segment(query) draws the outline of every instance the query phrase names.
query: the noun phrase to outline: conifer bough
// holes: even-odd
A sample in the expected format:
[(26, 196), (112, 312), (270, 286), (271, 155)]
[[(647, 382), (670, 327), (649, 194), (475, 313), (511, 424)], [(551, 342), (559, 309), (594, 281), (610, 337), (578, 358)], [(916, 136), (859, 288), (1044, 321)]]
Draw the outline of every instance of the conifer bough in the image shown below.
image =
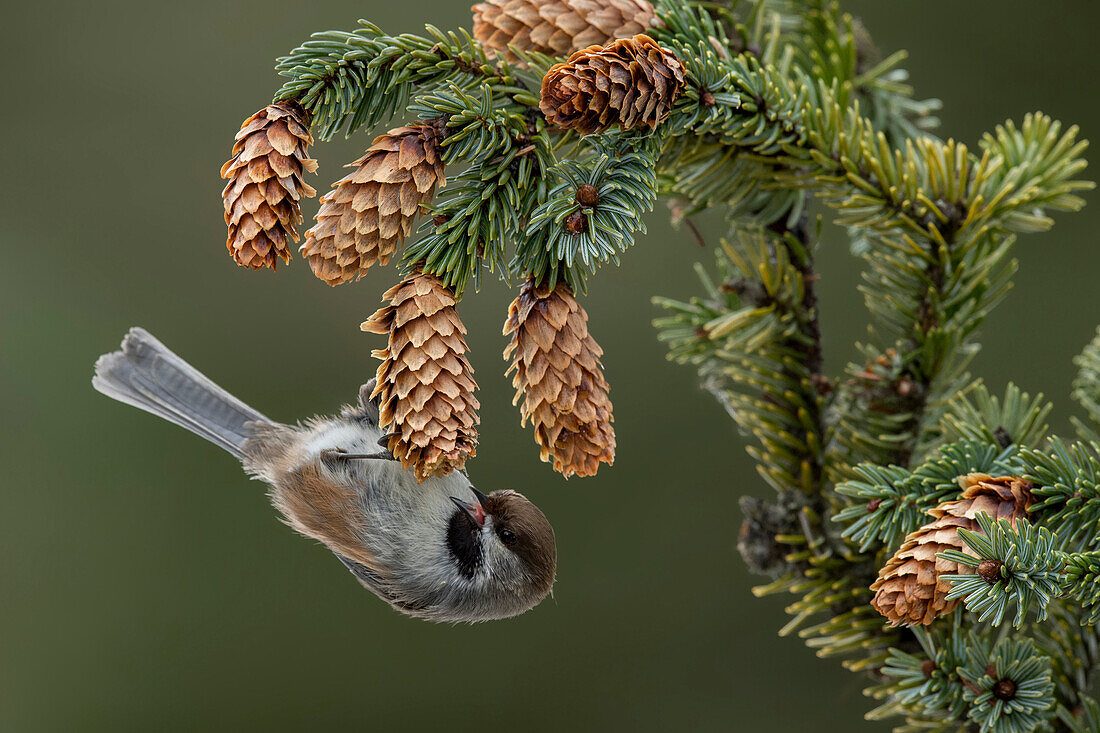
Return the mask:
[[(473, 9), (473, 31), (389, 34), (364, 20), (355, 31), (319, 33), (277, 62), (285, 81), (272, 104), (245, 123), (225, 172), (229, 248), (243, 265), (273, 268), (295, 238), (311, 139), (390, 128), (325, 199), (302, 252), (325, 282), (345, 282), (397, 256), (404, 276), (364, 328), (387, 337), (376, 388), (394, 454), (421, 478), (461, 469), (476, 447), (477, 399), (456, 303), (489, 272), (520, 285), (505, 326), (509, 364), (523, 421), (531, 420), (541, 457), (565, 475), (590, 475), (615, 456), (608, 385), (578, 297), (586, 292), (600, 266), (628, 252), (659, 196), (688, 229), (695, 213), (720, 208), (729, 226), (696, 298), (655, 300), (667, 313), (656, 323), (673, 359), (692, 365), (741, 430), (774, 501), (745, 497), (740, 549), (753, 570), (772, 577), (757, 593), (793, 593), (783, 634), (797, 633), (815, 652), (871, 677), (872, 719), (903, 718), (903, 730), (1098, 731), (1100, 707), (1088, 694), (1099, 655), (1100, 570), (1100, 353), (1095, 342), (1078, 361), (1079, 443), (1045, 437), (1050, 404), (1015, 387), (994, 396), (967, 372), (979, 327), (1012, 285), (1015, 238), (1052, 227), (1052, 213), (1081, 208), (1085, 142), (1042, 113), (997, 126), (973, 147), (935, 137), (937, 101), (915, 98), (898, 54), (877, 54), (866, 29), (832, 3), (662, 0), (651, 8), (642, 0), (484, 0)], [(856, 360), (839, 374), (826, 372), (814, 257), (818, 228), (807, 207), (814, 196), (849, 234), (872, 329)], [(996, 628), (1011, 600), (1020, 610), (1010, 631)]]

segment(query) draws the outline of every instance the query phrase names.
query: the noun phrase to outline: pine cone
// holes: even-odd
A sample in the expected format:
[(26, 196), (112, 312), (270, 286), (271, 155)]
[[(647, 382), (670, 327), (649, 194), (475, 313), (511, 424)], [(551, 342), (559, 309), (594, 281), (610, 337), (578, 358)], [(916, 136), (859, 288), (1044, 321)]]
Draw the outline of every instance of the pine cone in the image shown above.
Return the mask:
[(510, 62), (518, 59), (508, 48), (509, 44), (523, 51), (533, 51), (553, 56), (563, 56), (590, 45), (602, 45), (618, 38), (628, 38), (643, 32), (657, 22), (654, 11), (648, 0), (489, 0), (473, 6), (474, 36), (487, 51), (502, 53)]
[(360, 278), (376, 261), (384, 266), (410, 231), (423, 203), (430, 201), (437, 185), (444, 185), (444, 164), (441, 157), (439, 128), (429, 123), (418, 123), (394, 129), (376, 138), (364, 156), (348, 166), (357, 169), (333, 185), (333, 190), (322, 196), (315, 226), (308, 231), (300, 252), (307, 257), (315, 275), (332, 286)]
[(963, 491), (960, 499), (942, 504), (928, 512), (935, 519), (907, 536), (899, 549), (880, 571), (877, 580), (869, 587), (876, 592), (871, 604), (894, 624), (929, 624), (938, 616), (952, 612), (959, 599), (945, 600), (951, 589), (950, 584), (940, 579), (942, 575), (959, 573), (958, 563), (936, 557), (938, 553), (953, 549), (974, 555), (958, 534), (960, 528), (980, 532), (975, 516), (982, 512), (996, 520), (1007, 519), (1014, 523), (1027, 515), (1027, 509), (1034, 500), (1030, 491), (1031, 485), (1021, 478), (1007, 476), (994, 478), (986, 474), (975, 473), (960, 477), (959, 483)]
[(380, 398), (380, 425), (393, 433), (388, 448), (406, 469), (412, 467), (419, 482), (462, 469), (467, 458), (476, 454), (479, 403), (474, 394), (476, 387), (472, 369), (466, 357), (465, 328), (455, 311), (455, 295), (434, 275), (415, 271), (383, 295), (391, 303), (380, 309), (360, 326), (363, 331), (388, 335), (388, 348), (373, 351), (372, 355), (383, 360), (376, 373), (377, 382), (371, 398)]
[(299, 237), (296, 227), (302, 220), (300, 197), (315, 195), (315, 190), (304, 182), (304, 172), (315, 172), (317, 162), (308, 157), (308, 146), (314, 141), (309, 131), (310, 113), (293, 99), (269, 105), (245, 120), (235, 138), (231, 159), (222, 166), (221, 177), (229, 180), (222, 193), (228, 231), (227, 248), (239, 265), (255, 269), (266, 267), (276, 270), (279, 258), (289, 263), (290, 255), (287, 239), (297, 243)]
[(512, 361), (507, 373), (514, 371), (513, 385), (517, 390), (513, 405), (523, 399), (521, 407), (522, 424), (531, 419), (543, 462), (553, 459), (553, 468), (566, 477), (595, 475), (600, 462), (613, 463), (616, 443), (612, 425), (612, 407), (600, 360), (603, 352), (588, 332), (587, 315), (567, 286), (561, 282), (553, 289), (527, 281), (510, 307), (504, 331), (512, 339), (504, 351), (504, 359)]
[(542, 81), (540, 108), (550, 123), (586, 134), (604, 131), (617, 123), (623, 131), (645, 125), (652, 128), (667, 117), (685, 82), (681, 64), (673, 54), (663, 49), (650, 36), (638, 35), (632, 38), (615, 41), (603, 47), (591, 46), (575, 53), (565, 62), (552, 66)]

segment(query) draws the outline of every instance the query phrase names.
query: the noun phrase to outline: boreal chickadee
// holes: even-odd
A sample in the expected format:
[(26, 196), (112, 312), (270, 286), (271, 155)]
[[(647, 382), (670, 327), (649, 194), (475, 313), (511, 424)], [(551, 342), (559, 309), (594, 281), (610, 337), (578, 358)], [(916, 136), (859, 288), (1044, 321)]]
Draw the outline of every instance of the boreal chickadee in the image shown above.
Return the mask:
[(553, 529), (543, 513), (521, 494), (508, 490), (482, 494), (459, 472), (420, 483), (379, 445), (386, 441), (378, 423), (378, 408), (369, 400), (372, 384), (361, 387), (359, 405), (345, 407), (336, 417), (310, 419), (299, 425), (281, 424), (270, 420), (217, 386), (141, 328), (132, 328), (118, 351), (104, 355), (96, 362), (93, 386), (103, 394), (169, 420), (220, 446), (238, 458), (249, 473), (270, 484), (269, 499), (292, 528), (326, 545), (365, 587), (403, 613), (439, 622), (475, 622), (514, 616), (535, 607), (550, 591), (555, 580), (556, 546)]

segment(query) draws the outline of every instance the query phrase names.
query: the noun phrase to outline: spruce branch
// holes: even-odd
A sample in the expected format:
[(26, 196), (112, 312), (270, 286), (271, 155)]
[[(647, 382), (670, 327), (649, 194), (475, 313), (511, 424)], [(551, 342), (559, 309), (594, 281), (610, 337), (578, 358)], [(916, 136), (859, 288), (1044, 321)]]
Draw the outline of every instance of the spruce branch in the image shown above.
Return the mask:
[(965, 683), (957, 669), (968, 661), (968, 651), (966, 635), (953, 626), (952, 633), (934, 635), (921, 627), (913, 630), (919, 646), (912, 654), (892, 647), (881, 671), (886, 680), (865, 690), (865, 694), (877, 700), (887, 700), (883, 704), (866, 714), (868, 720), (881, 720), (904, 715), (912, 726), (925, 721), (929, 727), (940, 726), (945, 728), (966, 719)]
[(927, 512), (943, 502), (956, 498), (959, 493), (958, 477), (974, 473), (998, 475), (1009, 472), (1010, 462), (1015, 453), (981, 441), (959, 441), (940, 448), (912, 472), (899, 466), (881, 467), (875, 464), (860, 464), (853, 470), (858, 478), (836, 485), (836, 493), (857, 501), (834, 514), (834, 521), (849, 524), (841, 535), (859, 543), (860, 553), (874, 547), (895, 548), (905, 536), (916, 530), (927, 521)]
[(508, 273), (507, 244), (518, 241), (539, 194), (542, 173), (553, 160), (548, 137), (538, 126), (532, 127), (530, 120), (511, 98), (495, 93), (491, 85), (483, 84), (474, 94), (450, 83), (446, 88), (420, 96), (410, 108), (422, 117), (445, 120), (446, 134), (441, 145), (446, 163), (470, 162), (469, 166), (455, 177), (430, 209), (431, 216), (425, 223), (426, 236), (407, 248), (404, 259), (408, 266), (419, 265), (438, 277), (460, 297), (471, 279), (478, 284), (483, 263), (491, 272)]
[(898, 466), (881, 467), (874, 464), (861, 464), (853, 470), (859, 478), (836, 486), (837, 493), (856, 499), (863, 503), (852, 504), (834, 516), (836, 522), (851, 522), (841, 535), (859, 543), (859, 548), (862, 553), (879, 543), (891, 547), (896, 546), (904, 536), (915, 530), (922, 522), (921, 517), (928, 506), (937, 502), (910, 491), (908, 470)]
[(328, 140), (342, 128), (348, 136), (358, 129), (389, 121), (399, 111), (405, 108), (414, 89), (422, 93), (434, 85), (449, 81), (460, 86), (473, 86), (488, 82), (501, 91), (510, 94), (516, 103), (537, 108), (538, 100), (525, 89), (505, 60), (490, 60), (480, 45), (466, 32), (444, 32), (430, 25), (426, 26), (428, 37), (406, 34), (391, 37), (373, 24), (361, 19), (359, 28), (351, 32), (333, 31), (313, 34), (310, 39), (277, 61), (276, 70), (288, 79), (274, 97), (276, 101), (295, 99), (313, 114), (313, 122), (319, 140)]
[(657, 195), (656, 167), (661, 141), (659, 134), (611, 133), (594, 142), (586, 158), (563, 161), (548, 171), (548, 191), (539, 206), (532, 211), (525, 230), (526, 240), (519, 243), (510, 269), (551, 287), (563, 280), (576, 292), (586, 292), (587, 278), (601, 264), (608, 261), (618, 264), (618, 256), (634, 243), (636, 233), (646, 233), (642, 217), (651, 210)]
[(944, 575), (942, 579), (954, 585), (947, 599), (961, 598), (968, 611), (978, 614), (978, 622), (990, 621), (994, 626), (1001, 623), (1010, 604), (1015, 604), (1016, 610), (1013, 626), (1018, 629), (1023, 625), (1026, 613), (1034, 607), (1037, 622), (1046, 619), (1048, 602), (1058, 594), (1064, 561), (1057, 553), (1055, 536), (1048, 530), (1025, 523), (1014, 525), (1006, 520), (995, 521), (985, 514), (980, 514), (977, 518), (981, 533), (960, 529), (959, 534), (976, 557), (953, 549), (938, 556), (977, 572)]
[[(738, 546), (751, 569), (773, 578), (754, 593), (793, 592), (782, 634), (797, 634), (820, 656), (844, 655), (846, 667), (878, 675), (870, 694), (882, 703), (868, 717), (905, 716), (908, 730), (961, 728), (1020, 732), (1059, 722), (1068, 731), (1094, 724), (1100, 713), (1085, 693), (1100, 652), (1097, 631), (1100, 507), (1100, 445), (1044, 440), (1051, 405), (1012, 386), (996, 397), (967, 374), (978, 330), (1012, 285), (1015, 236), (1049, 229), (1053, 212), (1080, 209), (1085, 142), (1041, 113), (1000, 125), (973, 146), (931, 136), (938, 101), (915, 98), (898, 52), (880, 55), (863, 26), (828, 0), (661, 0), (650, 30), (660, 48), (635, 38), (589, 54), (583, 75), (574, 67), (552, 101), (532, 93), (561, 59), (539, 52), (558, 48), (508, 41), (509, 18), (475, 39), (466, 31), (391, 35), (364, 21), (355, 31), (318, 34), (280, 60), (278, 103), (299, 107), (317, 139), (369, 128), (404, 114), (432, 121), (435, 176), (450, 183), (435, 199), (399, 202), (408, 222), (425, 209), (420, 238), (406, 247), (404, 265), (456, 300), (484, 269), (526, 282), (515, 313), (535, 338), (538, 308), (523, 305), (560, 295), (574, 321), (584, 321), (573, 294), (585, 292), (597, 267), (631, 248), (658, 196), (669, 198), (675, 224), (719, 206), (730, 225), (713, 274), (698, 266), (703, 295), (685, 300), (654, 299), (667, 313), (655, 322), (672, 358), (691, 365), (749, 440), (749, 451), (775, 499), (742, 499), (746, 516)], [(848, 234), (864, 272), (861, 290), (872, 322), (870, 336), (838, 384), (825, 372), (809, 201), (816, 196)], [(614, 455), (606, 382), (598, 429), (579, 442), (566, 417), (573, 396), (530, 372), (525, 393), (556, 407), (538, 422), (564, 429), (539, 445), (583, 476)], [(669, 86), (648, 104), (633, 108), (596, 89), (604, 81), (626, 94), (622, 73), (614, 79), (596, 62), (643, 44)], [(1100, 416), (1100, 333), (1079, 359), (1074, 395), (1094, 424)], [(927, 537), (956, 571), (950, 600), (939, 585), (935, 550), (915, 554), (902, 539), (929, 526), (928, 511), (939, 521)], [(898, 619), (935, 621), (928, 631), (886, 628), (870, 600), (883, 558), (889, 555), (887, 598), (874, 600)], [(571, 354), (581, 325), (558, 329), (557, 355)], [(1017, 520), (1015, 527), (974, 514), (979, 500)], [(340, 251), (318, 244), (319, 256), (346, 267), (355, 241)], [(606, 130), (614, 118), (653, 127), (644, 133)], [(554, 0), (587, 23), (600, 9)], [(656, 79), (644, 69), (622, 67), (631, 80)], [(1096, 440), (1100, 427), (1076, 422), (1083, 437)], [(1014, 628), (993, 628), (1014, 610)], [(974, 613), (950, 612), (956, 598)], [(359, 210), (367, 228), (374, 205)], [(650, 23), (647, 11), (631, 22)]]
[(1036, 486), (1033, 492), (1038, 500), (1032, 510), (1045, 525), (1056, 528), (1066, 547), (1075, 551), (1097, 546), (1100, 531), (1100, 446), (1094, 443), (1076, 443), (1068, 445), (1059, 438), (1051, 438), (1045, 450), (1027, 449), (1021, 451), (1018, 461), (1022, 474)]
[(1003, 397), (992, 396), (985, 384), (980, 381), (961, 391), (951, 399), (940, 421), (939, 432), (944, 441), (973, 440), (993, 444), (1006, 448), (1012, 445), (1028, 448), (1036, 448), (1047, 434), (1048, 426), (1045, 421), (1053, 408), (1053, 404), (1044, 400), (1044, 396), (1040, 393), (1033, 398), (1012, 383), (1008, 383)]
[[(686, 201), (680, 210), (689, 213), (712, 205), (726, 195), (745, 219), (771, 203), (775, 222), (798, 200), (780, 196), (800, 189), (818, 193), (838, 214), (838, 222), (858, 231), (866, 246), (862, 254), (869, 268), (865, 297), (876, 322), (875, 342), (864, 347), (866, 363), (853, 366), (832, 403), (833, 418), (826, 427), (830, 476), (842, 479), (858, 461), (907, 464), (937, 444), (939, 422), (953, 396), (970, 382), (964, 370), (975, 351), (973, 333), (1005, 294), (1016, 265), (1009, 259), (1014, 233), (1036, 228), (998, 201), (1003, 168), (1023, 165), (1004, 140), (1027, 138), (1031, 154), (1051, 158), (1034, 168), (1058, 171), (1045, 180), (1060, 191), (1043, 201), (1068, 210), (1080, 205), (1074, 193), (1090, 185), (1071, 180), (1080, 169), (1078, 143), (1042, 117), (1029, 117), (1023, 126), (990, 137), (979, 158), (960, 144), (925, 138), (902, 142), (895, 125), (889, 135), (861, 114), (860, 94), (850, 80), (824, 80), (789, 62), (763, 68), (756, 53), (743, 53), (728, 59), (718, 51), (688, 73), (688, 91), (668, 124), (690, 132), (698, 125), (697, 142), (680, 142), (668, 160), (699, 161), (695, 176), (669, 175), (661, 187)], [(835, 585), (830, 573), (837, 557), (845, 557), (849, 573), (860, 556), (806, 520), (820, 513), (780, 492), (778, 516), (753, 508), (768, 524), (749, 517), (742, 536), (758, 537), (756, 526), (776, 528), (775, 543), (790, 550), (782, 555), (756, 539), (749, 556), (767, 558), (783, 555), (785, 566), (768, 561), (770, 572), (787, 572), (757, 593), (788, 590), (804, 596), (787, 610), (795, 617), (784, 632), (804, 623), (816, 609), (844, 619), (847, 605), (827, 607), (819, 602)], [(706, 323), (724, 311), (712, 303), (660, 301), (677, 313), (676, 320), (659, 322), (674, 343), (673, 356), (696, 362), (709, 387), (721, 352), (705, 343)], [(665, 3), (659, 11), (671, 33), (660, 38), (683, 55), (689, 44), (678, 46), (672, 36), (689, 36), (696, 49), (721, 37), (725, 27), (708, 14)], [(705, 108), (703, 92), (735, 94), (743, 101), (737, 110)], [(754, 319), (739, 323), (729, 305), (726, 313), (748, 344), (765, 333)], [(1026, 442), (1043, 418), (1025, 410), (1028, 420), (1013, 424)], [(995, 423), (987, 428), (999, 452), (1004, 426)], [(814, 636), (811, 627), (802, 630), (828, 650), (845, 646)], [(872, 634), (862, 637), (868, 649), (877, 648)], [(707, 85), (700, 84), (703, 67), (709, 74)], [(728, 80), (728, 86), (715, 85), (710, 79)], [(877, 530), (890, 527), (885, 515)], [(724, 391), (722, 403), (733, 405)]]
[(1057, 710), (1058, 718), (1070, 733), (1094, 733), (1100, 729), (1100, 704), (1094, 699), (1082, 694), (1080, 704), (1076, 709), (1071, 710), (1060, 704)]
[(979, 726), (981, 732), (1023, 733), (1036, 730), (1054, 714), (1054, 703), (1051, 659), (1040, 652), (1030, 640), (1002, 639), (990, 648), (984, 640), (972, 636), (968, 645), (968, 662), (959, 667), (959, 673), (965, 682), (964, 696), (969, 706), (968, 718)]
[(794, 63), (817, 78), (832, 80), (850, 84), (856, 99), (875, 128), (883, 131), (893, 147), (898, 147), (907, 139), (925, 136), (940, 123), (934, 114), (942, 105), (938, 99), (918, 100), (913, 97), (915, 91), (907, 82), (909, 73), (899, 65), (908, 57), (903, 49), (883, 58), (863, 25), (849, 14), (840, 12), (838, 2), (823, 2), (807, 9), (797, 17), (801, 24), (796, 35)]
[(1100, 635), (1095, 627), (1084, 623), (1085, 618), (1078, 606), (1066, 600), (1055, 599), (1048, 607), (1048, 618), (1046, 622), (1030, 624), (1026, 629), (1038, 648), (1052, 660), (1055, 689), (1060, 708), (1079, 713), (1081, 708), (1089, 699), (1088, 691), (1092, 688), (1092, 679), (1100, 658)]
[(1083, 624), (1094, 625), (1100, 620), (1100, 552), (1095, 552), (1065, 554), (1062, 570), (1064, 577), (1062, 591), (1065, 596), (1074, 601), (1090, 615), (1081, 620)]
[(1100, 615), (1100, 552), (1066, 552), (1059, 549), (1060, 538), (1046, 527), (1022, 523), (1012, 524), (1004, 520), (995, 521), (983, 514), (977, 517), (981, 533), (960, 529), (959, 533), (973, 555), (951, 550), (940, 554), (943, 558), (976, 571), (942, 576), (954, 586), (947, 598), (961, 598), (968, 610), (978, 615), (978, 621), (1000, 626), (1009, 607), (1016, 606), (1013, 628), (1023, 628), (1028, 611), (1033, 610), (1035, 622), (1045, 621), (1052, 601), (1057, 598), (1072, 602), (1083, 612), (1079, 622), (1084, 625), (1095, 625)]
[(760, 228), (734, 230), (734, 238), (723, 242), (718, 263), (724, 282), (717, 286), (703, 273), (709, 298), (698, 298), (686, 303), (664, 298), (653, 299), (673, 314), (653, 322), (660, 331), (659, 338), (670, 343), (670, 358), (699, 365), (706, 384), (743, 430), (751, 432), (761, 445), (749, 448), (764, 479), (778, 491), (795, 490), (810, 494), (819, 493), (822, 464), (822, 399), (813, 375), (820, 374), (820, 338), (816, 324), (816, 307), (806, 302), (807, 247), (788, 231), (782, 238)]
[(1096, 335), (1079, 356), (1075, 357), (1074, 363), (1079, 369), (1073, 384), (1072, 396), (1085, 411), (1086, 420), (1081, 420), (1075, 416), (1071, 418), (1080, 438), (1100, 443), (1100, 329), (1098, 329)]
[[(976, 158), (961, 144), (925, 138), (909, 141), (904, 149), (892, 150), (885, 135), (848, 103), (852, 87), (813, 78), (796, 66), (792, 74), (797, 84), (746, 53), (726, 61), (716, 54), (707, 56), (708, 79), (728, 80), (727, 86), (705, 90), (735, 95), (742, 100), (736, 114), (726, 114), (724, 126), (705, 125), (703, 131), (721, 144), (749, 149), (755, 156), (774, 157), (788, 187), (811, 186), (838, 212), (838, 223), (863, 229), (873, 249), (866, 254), (871, 273), (864, 293), (886, 341), (868, 360), (880, 358), (888, 345), (900, 354), (900, 363), (886, 385), (851, 382), (838, 402), (847, 408), (851, 418), (838, 421), (836, 441), (838, 466), (862, 460), (905, 463), (918, 448), (916, 436), (931, 408), (933, 423), (944, 395), (957, 385), (972, 349), (967, 339), (1004, 295), (1014, 266), (1007, 258), (1011, 231), (1031, 231), (1050, 221), (1043, 215), (1019, 215), (1018, 205), (1073, 210), (1081, 205), (1076, 193), (1091, 185), (1074, 179), (1083, 164), (1073, 128), (1063, 135), (1058, 126), (1042, 115), (1029, 116), (1020, 128), (1006, 124), (983, 141), (983, 158)], [(690, 34), (697, 47), (722, 35), (717, 23), (701, 10), (666, 1), (657, 11), (670, 31), (661, 38), (685, 56), (689, 48), (676, 45), (675, 37)], [(881, 449), (846, 454), (859, 447), (845, 434), (863, 423), (869, 409), (882, 412), (882, 389), (901, 393), (891, 406), (892, 420), (882, 422)], [(692, 130), (700, 115), (699, 104), (684, 103), (670, 122), (674, 129)], [(701, 89), (698, 69), (689, 74), (689, 88)], [(1026, 191), (1004, 194), (1004, 186), (1025, 183)], [(717, 73), (724, 64), (729, 74)]]
[[(655, 298), (672, 315), (654, 322), (670, 345), (670, 358), (698, 364), (706, 387), (716, 394), (739, 426), (760, 442), (748, 448), (763, 478), (780, 494), (774, 508), (757, 501), (743, 502), (747, 514), (738, 548), (750, 566), (780, 576), (775, 582), (753, 589), (759, 595), (786, 591), (803, 597), (786, 609), (793, 617), (780, 633), (797, 632), (822, 657), (860, 652), (861, 659), (851, 663), (854, 668), (875, 664), (894, 636), (881, 633), (881, 626), (867, 604), (872, 567), (865, 567), (866, 577), (849, 572), (857, 552), (832, 533), (825, 520), (829, 508), (822, 487), (824, 413), (828, 388), (821, 371), (821, 347), (816, 305), (806, 284), (815, 281), (807, 228), (803, 219), (792, 228), (737, 226), (719, 254), (719, 271), (724, 281), (719, 287), (699, 267), (709, 298), (697, 298), (687, 303)], [(805, 622), (827, 610), (833, 615), (810, 625)]]

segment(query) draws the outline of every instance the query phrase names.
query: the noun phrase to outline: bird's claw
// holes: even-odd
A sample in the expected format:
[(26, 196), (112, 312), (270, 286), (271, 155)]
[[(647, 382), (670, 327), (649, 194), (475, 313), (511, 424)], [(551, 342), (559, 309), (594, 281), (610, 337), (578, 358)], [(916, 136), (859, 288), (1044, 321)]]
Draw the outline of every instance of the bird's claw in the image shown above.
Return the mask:
[(397, 460), (389, 450), (386, 450), (373, 453), (349, 453), (341, 449), (326, 449), (321, 451), (320, 456), (324, 461), (371, 460), (388, 460), (395, 461)]

